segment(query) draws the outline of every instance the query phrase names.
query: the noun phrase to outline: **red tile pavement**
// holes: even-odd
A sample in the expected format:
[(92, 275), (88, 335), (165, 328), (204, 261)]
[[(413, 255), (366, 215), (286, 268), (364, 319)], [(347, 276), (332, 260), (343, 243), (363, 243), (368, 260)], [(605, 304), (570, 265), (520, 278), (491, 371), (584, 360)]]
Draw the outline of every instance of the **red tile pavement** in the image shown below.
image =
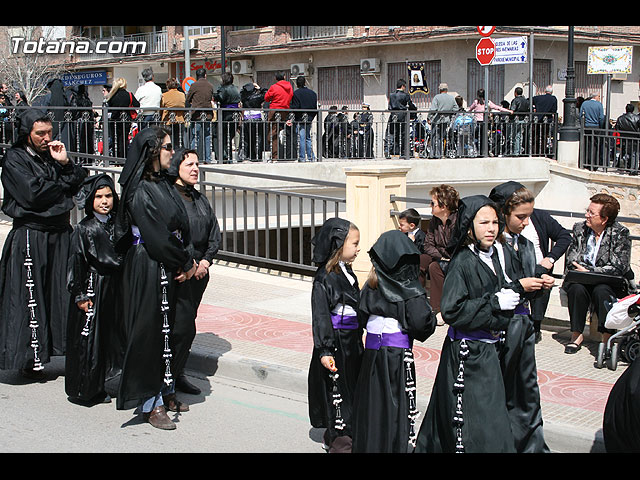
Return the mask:
[[(198, 333), (211, 332), (229, 341), (238, 340), (260, 343), (262, 345), (304, 353), (311, 354), (313, 340), (309, 324), (249, 313), (227, 308), (202, 304), (199, 310), (196, 324)], [(551, 371), (538, 370), (538, 380), (541, 396), (541, 400), (571, 407), (603, 413), (612, 384)], [(440, 350), (415, 345), (414, 350), (417, 375), (431, 379), (435, 378), (440, 356)]]

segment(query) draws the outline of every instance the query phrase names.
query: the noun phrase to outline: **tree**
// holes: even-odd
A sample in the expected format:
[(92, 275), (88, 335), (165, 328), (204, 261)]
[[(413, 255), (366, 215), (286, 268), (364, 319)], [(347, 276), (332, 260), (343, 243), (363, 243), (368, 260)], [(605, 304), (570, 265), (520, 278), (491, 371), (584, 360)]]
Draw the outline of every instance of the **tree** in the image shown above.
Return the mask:
[(0, 75), (1, 81), (7, 84), (12, 92), (20, 91), (24, 93), (29, 104), (46, 93), (48, 81), (54, 78), (59, 78), (67, 71), (64, 54), (50, 53), (44, 46), (56, 44), (59, 38), (54, 27), (30, 26), (17, 26), (11, 27), (5, 26), (0, 28)]

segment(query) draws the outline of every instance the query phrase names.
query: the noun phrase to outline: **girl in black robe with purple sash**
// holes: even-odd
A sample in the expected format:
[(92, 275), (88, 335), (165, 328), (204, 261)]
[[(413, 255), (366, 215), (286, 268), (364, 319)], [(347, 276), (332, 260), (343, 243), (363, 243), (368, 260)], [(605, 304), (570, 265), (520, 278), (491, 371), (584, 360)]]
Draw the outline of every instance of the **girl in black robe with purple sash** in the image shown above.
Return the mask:
[(354, 404), (353, 453), (408, 453), (415, 447), (417, 408), (415, 367), (413, 361), (413, 341), (425, 341), (435, 331), (436, 320), (419, 279), (420, 252), (414, 243), (400, 230), (384, 232), (369, 251), (373, 267), (367, 282), (362, 290), (358, 311), (362, 327), (366, 328), (365, 350), (356, 389)]
[[(71, 294), (71, 309), (67, 326), (67, 346), (65, 368), (65, 390), (71, 401), (87, 405), (111, 400), (105, 390), (105, 383), (108, 377), (114, 377), (119, 371), (120, 362), (119, 353), (121, 348), (119, 304), (119, 271), (123, 257), (116, 253), (113, 244), (114, 222), (112, 212), (117, 209), (118, 198), (112, 178), (106, 174), (98, 174), (86, 179), (79, 199), (87, 216), (75, 227), (71, 237), (71, 249), (68, 265), (68, 289)], [(93, 202), (97, 198), (97, 207)]]
[(116, 220), (116, 250), (126, 250), (122, 273), (123, 317), (127, 338), (116, 406), (119, 410), (134, 408), (154, 427), (162, 429), (176, 429), (175, 425), (165, 411), (187, 412), (188, 406), (176, 400), (174, 376), (171, 367), (173, 353), (170, 348), (176, 303), (175, 287), (177, 282), (188, 280), (196, 269), (190, 245), (189, 219), (179, 196), (166, 174), (173, 150), (168, 133), (157, 126), (140, 131), (130, 146), (126, 162), (119, 180), (123, 188)]
[(313, 261), (319, 265), (315, 275), (312, 290), (312, 326), (314, 345), (308, 376), (308, 392), (310, 424), (316, 428), (325, 428), (324, 444), (329, 453), (347, 453), (351, 451), (353, 393), (357, 379), (363, 350), (361, 329), (358, 323), (356, 310), (359, 298), (359, 288), (357, 279), (350, 265), (359, 251), (359, 232), (356, 226), (344, 219), (331, 218), (326, 221), (313, 239)]

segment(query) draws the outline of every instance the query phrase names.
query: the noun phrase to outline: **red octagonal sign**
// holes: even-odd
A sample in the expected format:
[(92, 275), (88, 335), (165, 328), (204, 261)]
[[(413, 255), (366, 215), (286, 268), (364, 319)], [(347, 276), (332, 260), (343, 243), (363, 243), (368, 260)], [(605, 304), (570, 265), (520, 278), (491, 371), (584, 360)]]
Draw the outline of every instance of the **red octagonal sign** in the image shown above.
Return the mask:
[(490, 65), (494, 58), (496, 49), (494, 41), (490, 37), (486, 37), (481, 39), (478, 43), (476, 47), (476, 57), (478, 61), (481, 65)]

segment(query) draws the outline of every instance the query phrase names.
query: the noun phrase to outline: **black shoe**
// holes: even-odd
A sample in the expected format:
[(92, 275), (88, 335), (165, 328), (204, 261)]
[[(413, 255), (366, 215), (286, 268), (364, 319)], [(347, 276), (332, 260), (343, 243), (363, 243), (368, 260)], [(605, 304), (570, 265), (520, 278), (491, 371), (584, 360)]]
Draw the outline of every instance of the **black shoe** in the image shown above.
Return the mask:
[(535, 336), (535, 343), (538, 344), (541, 340), (542, 342), (542, 335), (540, 331), (536, 331)]
[(197, 395), (201, 393), (201, 389), (194, 385), (188, 381), (185, 375), (180, 375), (176, 380), (176, 389), (184, 393), (190, 394)]
[(43, 369), (39, 370), (29, 369), (20, 369), (19, 374), (20, 372), (20, 375), (26, 378), (33, 380), (38, 380), (40, 381), (45, 379), (45, 374)]

